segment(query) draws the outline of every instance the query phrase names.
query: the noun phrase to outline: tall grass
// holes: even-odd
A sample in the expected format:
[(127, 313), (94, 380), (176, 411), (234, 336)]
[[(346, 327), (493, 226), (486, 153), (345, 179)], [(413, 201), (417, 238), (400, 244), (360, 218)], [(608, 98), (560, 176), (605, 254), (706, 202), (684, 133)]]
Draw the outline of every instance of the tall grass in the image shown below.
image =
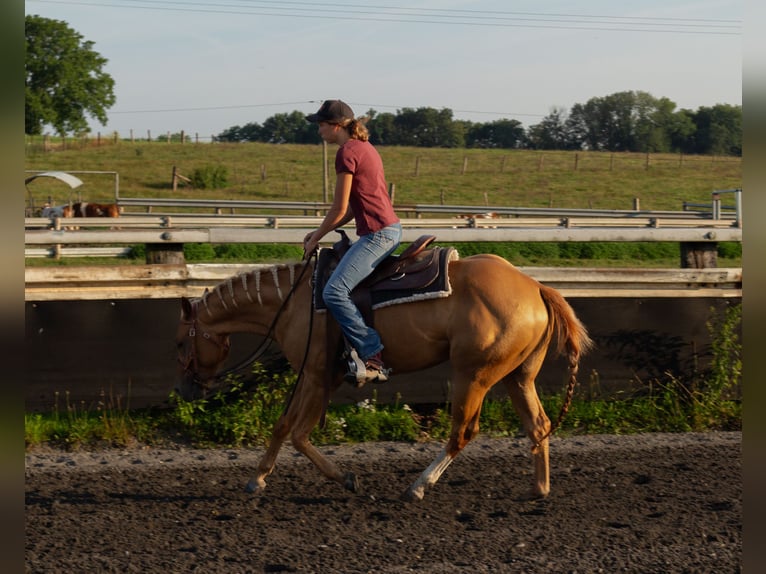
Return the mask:
[[(161, 411), (130, 411), (118, 401), (101, 401), (94, 410), (70, 404), (67, 396), (62, 412), (57, 402), (52, 414), (25, 414), (25, 439), (28, 448), (44, 444), (68, 448), (108, 445), (128, 445), (133, 443), (164, 444), (170, 441), (202, 446), (222, 446), (235, 447), (265, 444), (296, 382), (293, 372), (268, 372), (257, 363), (253, 368), (253, 383), (246, 388), (241, 381), (232, 381), (230, 392), (221, 392), (209, 399), (189, 401), (173, 396), (173, 408)], [(671, 374), (649, 381), (637, 392), (607, 397), (595, 395), (593, 391), (598, 385), (592, 381), (587, 393), (577, 393), (559, 431), (561, 435), (602, 433), (673, 432), (716, 430), (740, 430), (742, 411), (741, 384), (742, 365), (740, 340), (741, 306), (731, 306), (722, 319), (707, 322), (712, 339), (710, 367), (703, 372), (692, 374), (687, 381)], [(325, 426), (312, 431), (312, 439), (319, 444), (384, 440), (399, 441), (418, 441), (447, 438), (449, 431), (449, 404), (427, 411), (415, 409), (398, 401), (391, 405), (380, 405), (374, 398), (354, 405), (329, 405)], [(483, 433), (496, 436), (514, 436), (524, 432), (510, 400), (486, 399), (483, 406), (480, 423)], [(550, 414), (559, 413), (563, 395), (542, 396), (543, 407)]]

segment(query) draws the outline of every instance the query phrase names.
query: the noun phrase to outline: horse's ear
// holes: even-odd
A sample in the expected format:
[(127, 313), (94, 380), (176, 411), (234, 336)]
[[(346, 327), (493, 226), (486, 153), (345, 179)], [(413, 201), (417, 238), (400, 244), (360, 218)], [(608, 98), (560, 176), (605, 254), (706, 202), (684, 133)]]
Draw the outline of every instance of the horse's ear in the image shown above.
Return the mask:
[(191, 303), (189, 299), (185, 297), (181, 297), (182, 315), (182, 319), (190, 319), (193, 313), (193, 308)]

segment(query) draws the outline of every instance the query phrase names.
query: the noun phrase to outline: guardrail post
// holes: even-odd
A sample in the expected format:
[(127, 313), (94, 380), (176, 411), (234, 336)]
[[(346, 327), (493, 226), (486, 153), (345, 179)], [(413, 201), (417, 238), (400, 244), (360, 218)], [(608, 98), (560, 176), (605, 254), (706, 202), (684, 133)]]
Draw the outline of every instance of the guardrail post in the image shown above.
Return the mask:
[(681, 268), (695, 268), (699, 269), (706, 268), (717, 268), (717, 242), (683, 242), (680, 244), (681, 250)]
[(712, 218), (715, 220), (721, 219), (721, 201), (719, 193), (714, 192), (712, 195)]
[(146, 264), (185, 264), (183, 248), (183, 244), (179, 243), (172, 243), (168, 244), (146, 244)]

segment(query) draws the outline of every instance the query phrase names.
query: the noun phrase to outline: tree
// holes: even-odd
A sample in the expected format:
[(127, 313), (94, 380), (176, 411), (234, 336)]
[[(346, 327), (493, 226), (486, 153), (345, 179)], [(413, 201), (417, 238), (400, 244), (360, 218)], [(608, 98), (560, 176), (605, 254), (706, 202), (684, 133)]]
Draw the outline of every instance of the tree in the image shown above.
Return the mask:
[(395, 119), (395, 115), (391, 113), (377, 113), (370, 114), (371, 118), (367, 125), (370, 135), (370, 141), (376, 145), (394, 145), (399, 144)]
[(316, 126), (306, 121), (306, 117), (302, 112), (294, 111), (289, 114), (277, 114), (266, 119), (263, 124), (261, 131), (261, 141), (269, 143), (319, 143), (321, 139), (317, 131)]
[(479, 123), (471, 124), (467, 127), (466, 140), (466, 146), (473, 148), (497, 148), (510, 149), (519, 148), (523, 144), (525, 135), (523, 125), (517, 120), (503, 119), (487, 123)]
[(742, 107), (725, 104), (717, 104), (712, 107), (699, 107), (696, 113), (692, 113), (692, 120), (696, 126), (696, 130), (689, 153), (724, 155), (742, 155)]
[(569, 127), (567, 113), (565, 108), (558, 107), (553, 109), (549, 115), (544, 118), (541, 122), (530, 127), (527, 132), (527, 141), (530, 148), (537, 149), (553, 149), (558, 150), (579, 149), (579, 140), (574, 139)]
[(102, 69), (108, 60), (93, 50), (93, 42), (83, 40), (82, 35), (69, 27), (65, 22), (28, 14), (25, 19), (25, 134), (40, 135), (46, 125), (52, 126), (58, 134), (77, 133), (87, 130), (86, 114), (93, 116), (105, 125), (107, 121), (106, 110), (117, 101), (113, 93), (114, 79)]
[(404, 108), (397, 113), (394, 123), (398, 137), (396, 144), (423, 147), (430, 147), (453, 148), (463, 147), (465, 143), (462, 124), (453, 121), (452, 110), (447, 108), (440, 110), (428, 107), (422, 107), (415, 110), (411, 108)]

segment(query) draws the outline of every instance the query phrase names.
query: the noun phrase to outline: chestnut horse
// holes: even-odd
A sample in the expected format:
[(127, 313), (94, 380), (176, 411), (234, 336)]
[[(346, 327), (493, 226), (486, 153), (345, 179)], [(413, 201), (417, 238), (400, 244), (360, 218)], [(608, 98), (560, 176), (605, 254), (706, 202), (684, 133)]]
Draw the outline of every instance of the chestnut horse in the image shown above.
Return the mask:
[(88, 217), (107, 217), (116, 218), (120, 216), (120, 210), (118, 204), (103, 204), (87, 202), (76, 202), (76, 203), (54, 206), (47, 204), (41, 209), (41, 217), (57, 218)]
[(87, 202), (79, 202), (72, 204), (72, 214), (66, 217), (110, 217), (115, 218), (120, 216), (119, 208), (117, 204), (103, 204)]
[[(535, 474), (532, 495), (544, 498), (550, 491), (548, 437), (553, 429), (536, 392), (535, 380), (555, 336), (557, 353), (567, 355), (569, 376), (567, 399), (556, 423), (564, 416), (574, 389), (580, 357), (592, 344), (584, 326), (560, 293), (526, 275), (504, 259), (486, 253), (452, 261), (449, 265), (450, 296), (376, 309), (373, 319), (384, 343), (383, 358), (393, 375), (425, 369), (450, 359), (451, 367), (451, 433), (442, 451), (402, 496), (408, 500), (422, 500), (427, 488), (433, 486), (454, 458), (479, 431), (479, 416), (485, 394), (499, 381), (505, 385), (530, 440)], [(183, 299), (177, 338), (180, 381), (177, 391), (187, 401), (217, 390), (224, 382), (218, 373), (230, 350), (229, 333), (250, 332), (273, 338), (299, 376), (290, 402), (274, 427), (270, 442), (246, 491), (259, 492), (265, 488), (283, 442), (290, 437), (295, 449), (309, 458), (325, 476), (356, 492), (359, 486), (355, 474), (342, 472), (309, 441), (310, 434), (323, 416), (331, 392), (342, 383), (341, 340), (338, 324), (325, 313), (314, 312), (312, 304), (313, 262), (277, 265), (232, 277), (197, 299)]]

